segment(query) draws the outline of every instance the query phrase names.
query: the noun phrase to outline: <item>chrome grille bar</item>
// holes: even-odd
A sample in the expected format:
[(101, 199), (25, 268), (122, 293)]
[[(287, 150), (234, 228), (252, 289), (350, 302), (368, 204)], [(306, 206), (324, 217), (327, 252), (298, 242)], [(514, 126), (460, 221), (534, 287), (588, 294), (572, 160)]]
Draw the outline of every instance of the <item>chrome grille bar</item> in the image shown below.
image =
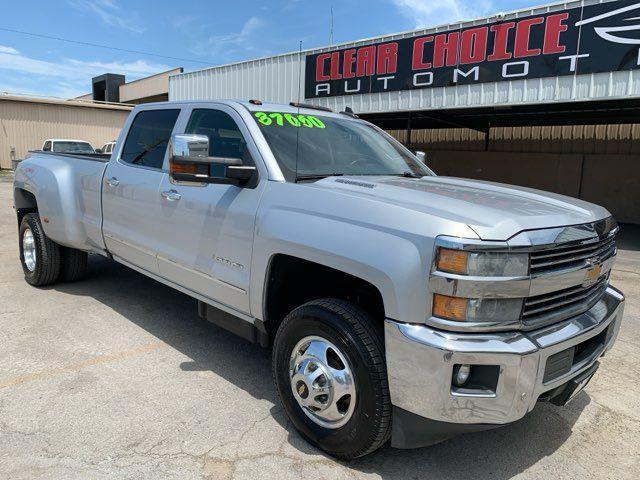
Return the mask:
[(531, 297), (525, 300), (522, 317), (522, 324), (525, 329), (530, 329), (561, 321), (584, 312), (588, 310), (600, 300), (608, 285), (608, 278), (603, 278), (597, 284), (587, 287), (577, 287), (558, 292), (537, 297)]
[(532, 252), (531, 257), (531, 274), (536, 275), (559, 269), (583, 264), (588, 259), (595, 258), (600, 262), (616, 254), (615, 240), (608, 238), (588, 245), (567, 247), (560, 247), (550, 250), (545, 250), (538, 252)]

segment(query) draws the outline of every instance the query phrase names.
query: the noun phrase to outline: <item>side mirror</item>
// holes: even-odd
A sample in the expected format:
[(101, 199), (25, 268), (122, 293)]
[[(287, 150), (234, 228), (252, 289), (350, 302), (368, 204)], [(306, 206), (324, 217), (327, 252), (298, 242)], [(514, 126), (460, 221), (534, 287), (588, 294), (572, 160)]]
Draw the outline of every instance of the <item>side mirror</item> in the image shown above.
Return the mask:
[(423, 164), (426, 164), (426, 153), (423, 151), (417, 151), (416, 150), (415, 155)]
[[(184, 134), (178, 134), (172, 136), (169, 148), (170, 175), (174, 180), (203, 183), (234, 184), (242, 184), (248, 182), (254, 175), (256, 171), (256, 166), (244, 166), (241, 159), (229, 157), (209, 157), (209, 139), (206, 135)], [(216, 166), (224, 166), (224, 176), (214, 176), (211, 169)]]
[(103, 152), (101, 148), (97, 148), (96, 150), (95, 148), (95, 153), (100, 154), (104, 153)]

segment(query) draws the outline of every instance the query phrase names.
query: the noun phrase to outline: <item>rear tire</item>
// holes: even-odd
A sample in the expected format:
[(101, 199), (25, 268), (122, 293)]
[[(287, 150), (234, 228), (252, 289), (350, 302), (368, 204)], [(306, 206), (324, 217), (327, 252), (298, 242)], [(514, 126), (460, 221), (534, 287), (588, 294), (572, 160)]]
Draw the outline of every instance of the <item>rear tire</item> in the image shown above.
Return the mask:
[[(277, 332), (273, 348), (273, 375), (283, 407), (299, 433), (311, 443), (331, 455), (348, 461), (369, 454), (382, 446), (389, 439), (391, 432), (391, 404), (384, 351), (384, 338), (382, 326), (369, 314), (351, 302), (335, 299), (324, 299), (310, 302), (295, 309), (284, 319)], [(345, 378), (350, 378), (352, 383), (351, 395), (344, 390)], [(334, 420), (336, 411), (345, 416), (343, 420)], [(323, 395), (330, 385), (331, 394)], [(329, 360), (318, 362), (319, 357)], [(328, 372), (319, 376), (320, 370)]]
[(60, 247), (62, 256), (62, 260), (60, 276), (60, 280), (67, 282), (71, 282), (79, 280), (85, 277), (87, 270), (88, 256), (87, 252), (67, 247)]
[(33, 286), (45, 286), (54, 283), (59, 277), (61, 266), (61, 254), (59, 245), (54, 242), (46, 236), (37, 213), (29, 213), (23, 217), (19, 231), (19, 236), (20, 258), (26, 281)]

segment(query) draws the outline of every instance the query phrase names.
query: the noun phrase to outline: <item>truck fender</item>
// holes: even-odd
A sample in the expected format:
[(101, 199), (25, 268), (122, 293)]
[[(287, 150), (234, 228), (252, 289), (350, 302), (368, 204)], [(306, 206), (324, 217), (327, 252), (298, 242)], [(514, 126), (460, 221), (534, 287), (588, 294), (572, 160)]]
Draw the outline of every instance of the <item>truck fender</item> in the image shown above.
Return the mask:
[[(299, 211), (278, 208), (269, 210), (261, 220), (256, 231), (252, 264), (251, 297), (251, 313), (258, 318), (264, 321), (263, 300), (268, 283), (268, 274), (270, 262), (275, 255), (283, 254), (313, 262), (354, 276), (371, 284), (377, 288), (383, 300), (386, 318), (423, 322), (427, 305), (426, 276), (422, 269), (425, 262), (424, 252), (431, 251), (432, 246), (422, 245), (427, 239), (405, 238), (389, 232), (327, 216), (307, 215)], [(340, 232), (339, 237), (326, 232)]]

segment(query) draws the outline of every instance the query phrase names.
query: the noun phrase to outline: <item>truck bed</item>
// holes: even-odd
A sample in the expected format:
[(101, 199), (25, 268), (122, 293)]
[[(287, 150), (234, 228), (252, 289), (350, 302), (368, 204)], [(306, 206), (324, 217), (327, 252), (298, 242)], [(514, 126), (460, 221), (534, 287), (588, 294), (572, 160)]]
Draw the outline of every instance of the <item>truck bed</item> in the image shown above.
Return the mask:
[(27, 158), (34, 154), (43, 155), (50, 155), (55, 156), (66, 157), (76, 159), (95, 161), (106, 163), (110, 160), (111, 154), (104, 154), (98, 153), (88, 154), (66, 153), (62, 153), (39, 150), (33, 150), (28, 152)]
[(38, 208), (41, 218), (48, 218), (43, 226), (47, 235), (56, 242), (62, 245), (89, 251), (103, 252), (105, 248), (101, 230), (102, 222), (102, 209), (101, 188), (103, 175), (111, 155), (99, 154), (73, 154), (37, 151), (32, 151), (18, 166), (15, 175), (15, 187), (32, 193), (36, 199), (47, 199), (46, 203), (38, 203)]

